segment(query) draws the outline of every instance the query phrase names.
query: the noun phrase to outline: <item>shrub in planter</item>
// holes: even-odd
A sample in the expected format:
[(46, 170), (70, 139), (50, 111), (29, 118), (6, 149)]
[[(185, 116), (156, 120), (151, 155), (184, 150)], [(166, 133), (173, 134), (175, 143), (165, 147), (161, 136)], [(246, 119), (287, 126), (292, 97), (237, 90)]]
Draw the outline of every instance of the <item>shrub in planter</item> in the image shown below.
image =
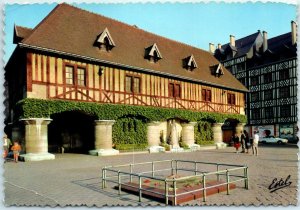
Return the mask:
[(148, 145), (146, 144), (116, 144), (115, 149), (119, 150), (123, 151), (122, 150), (126, 151), (141, 150), (146, 150), (146, 149)]
[(189, 146), (185, 143), (183, 141), (179, 141), (180, 148), (181, 147), (184, 149), (189, 149)]
[(170, 145), (164, 142), (159, 145), (165, 148), (165, 151), (170, 151)]

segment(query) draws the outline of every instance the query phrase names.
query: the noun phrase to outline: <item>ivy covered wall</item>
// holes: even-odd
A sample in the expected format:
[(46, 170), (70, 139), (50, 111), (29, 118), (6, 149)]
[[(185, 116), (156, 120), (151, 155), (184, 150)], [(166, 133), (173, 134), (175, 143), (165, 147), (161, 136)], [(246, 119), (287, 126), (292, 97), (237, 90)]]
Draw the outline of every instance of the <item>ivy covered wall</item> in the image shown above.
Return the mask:
[(211, 122), (205, 121), (198, 121), (196, 125), (195, 126), (195, 140), (196, 144), (203, 145), (205, 145), (214, 144), (213, 135), (212, 126)]
[(184, 120), (184, 121), (197, 122), (195, 129), (195, 143), (201, 145), (214, 144), (213, 140), (212, 123), (217, 122), (223, 122), (227, 119), (233, 119), (243, 123), (246, 122), (246, 115), (230, 114), (225, 114), (213, 112), (197, 112), (189, 110), (160, 108), (156, 107), (139, 106), (112, 104), (103, 104), (88, 102), (81, 102), (58, 100), (31, 99), (27, 98), (17, 103), (15, 111), (15, 121), (24, 118), (51, 118), (52, 114), (60, 113), (68, 111), (79, 111), (94, 116), (100, 120), (114, 120), (116, 121), (113, 127), (113, 143), (116, 149), (123, 150), (143, 149), (147, 148), (147, 123), (153, 121), (164, 121), (176, 118)]
[(234, 119), (242, 123), (246, 123), (247, 119), (245, 115), (235, 114), (226, 114), (214, 112), (198, 112), (190, 110), (177, 109), (167, 108), (151, 107), (147, 106), (139, 106), (116, 104), (102, 104), (90, 102), (83, 102), (60, 100), (48, 100), (27, 98), (22, 100), (17, 103), (15, 110), (15, 114), (16, 120), (23, 118), (49, 118), (51, 114), (64, 112), (67, 111), (81, 111), (87, 114), (95, 116), (100, 120), (116, 120), (123, 117), (127, 115), (136, 116), (142, 116), (149, 121), (164, 121), (171, 118), (177, 118), (189, 121), (199, 121), (205, 119), (209, 119), (209, 121), (218, 122), (222, 123), (227, 119)]
[(125, 117), (117, 119), (113, 126), (113, 145), (114, 143), (116, 149), (123, 150), (141, 149), (145, 149), (147, 146), (147, 125), (145, 119), (141, 117), (137, 116), (138, 117), (130, 116), (125, 116)]

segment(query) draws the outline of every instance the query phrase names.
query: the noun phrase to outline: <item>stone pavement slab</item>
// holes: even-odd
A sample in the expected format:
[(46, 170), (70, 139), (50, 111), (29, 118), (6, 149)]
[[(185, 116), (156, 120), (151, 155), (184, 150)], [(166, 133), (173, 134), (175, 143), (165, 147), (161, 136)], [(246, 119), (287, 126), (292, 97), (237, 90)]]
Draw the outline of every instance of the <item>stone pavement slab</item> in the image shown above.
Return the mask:
[[(243, 183), (237, 183), (237, 189), (231, 191), (230, 196), (224, 192), (207, 197), (205, 204), (201, 199), (182, 204), (180, 205), (205, 205), (209, 206), (214, 205), (243, 205), (247, 206), (252, 205), (256, 206), (263, 205), (297, 205), (298, 165), (298, 149), (296, 145), (265, 145), (260, 147), (259, 156), (254, 156), (249, 154), (235, 153), (233, 147), (217, 150), (203, 150), (195, 152), (185, 153), (167, 153), (147, 154), (143, 153), (135, 154), (124, 154), (116, 156), (102, 157), (93, 156), (78, 154), (55, 154), (57, 159), (37, 162), (8, 162), (4, 164), (4, 197), (6, 206), (68, 206), (79, 206), (84, 205), (90, 207), (94, 206), (98, 207), (107, 206), (164, 206), (164, 204), (143, 197), (142, 203), (138, 203), (138, 196), (129, 194), (123, 192), (118, 196), (118, 191), (111, 188), (101, 189), (101, 168), (107, 165), (115, 165), (160, 160), (180, 159), (185, 160), (214, 162), (244, 165), (249, 166), (249, 190), (243, 189)], [(291, 185), (270, 193), (269, 186), (275, 178), (285, 180), (288, 175), (290, 176)]]

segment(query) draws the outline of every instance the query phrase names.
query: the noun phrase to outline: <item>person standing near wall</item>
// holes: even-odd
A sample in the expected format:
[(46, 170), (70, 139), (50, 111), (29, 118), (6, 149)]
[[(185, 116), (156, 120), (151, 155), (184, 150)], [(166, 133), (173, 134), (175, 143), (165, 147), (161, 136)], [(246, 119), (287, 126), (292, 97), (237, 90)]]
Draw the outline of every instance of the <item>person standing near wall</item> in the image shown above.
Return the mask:
[(236, 132), (233, 138), (234, 147), (236, 148), (236, 153), (238, 153), (238, 150), (240, 146), (240, 143), (239, 138), (237, 133)]
[(241, 132), (241, 138), (240, 136), (241, 140), (241, 145), (242, 149), (241, 153), (245, 153), (245, 141), (246, 137), (244, 132), (242, 130)]
[(258, 146), (259, 138), (258, 131), (255, 131), (253, 142), (252, 146), (252, 150), (253, 156), (255, 154), (257, 157), (258, 153)]
[(6, 133), (3, 138), (3, 154), (4, 162), (6, 162), (6, 158), (8, 154), (10, 146), (12, 145), (11, 140), (7, 137)]
[(244, 131), (245, 139), (245, 143), (246, 153), (249, 153), (249, 149), (251, 146), (249, 135), (247, 131), (245, 129)]
[(19, 145), (18, 141), (14, 141), (14, 143), (12, 147), (11, 148), (12, 152), (13, 150), (14, 160), (17, 164), (18, 161), (18, 158), (21, 150), (21, 146)]

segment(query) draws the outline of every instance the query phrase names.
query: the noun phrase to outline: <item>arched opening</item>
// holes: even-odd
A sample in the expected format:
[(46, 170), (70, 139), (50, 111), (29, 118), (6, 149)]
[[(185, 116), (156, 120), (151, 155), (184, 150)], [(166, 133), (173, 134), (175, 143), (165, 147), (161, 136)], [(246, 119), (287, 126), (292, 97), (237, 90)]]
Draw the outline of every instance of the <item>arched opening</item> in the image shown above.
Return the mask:
[(67, 112), (59, 113), (51, 115), (52, 122), (48, 126), (48, 151), (53, 153), (56, 152), (60, 152), (63, 146), (64, 152), (74, 153), (78, 153), (87, 154), (89, 150), (94, 149), (95, 145), (94, 124), (94, 120), (96, 120), (96, 117), (88, 115), (82, 112), (78, 111), (69, 111)]
[(223, 135), (223, 141), (224, 143), (228, 143), (230, 146), (231, 142), (232, 136), (235, 134), (237, 125), (239, 122), (238, 120), (234, 119), (227, 119), (224, 123), (222, 127)]

